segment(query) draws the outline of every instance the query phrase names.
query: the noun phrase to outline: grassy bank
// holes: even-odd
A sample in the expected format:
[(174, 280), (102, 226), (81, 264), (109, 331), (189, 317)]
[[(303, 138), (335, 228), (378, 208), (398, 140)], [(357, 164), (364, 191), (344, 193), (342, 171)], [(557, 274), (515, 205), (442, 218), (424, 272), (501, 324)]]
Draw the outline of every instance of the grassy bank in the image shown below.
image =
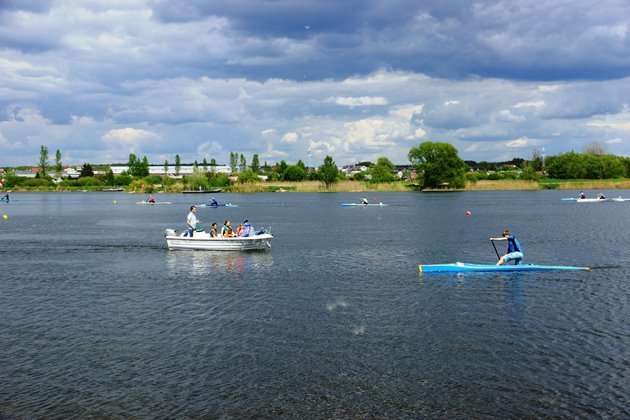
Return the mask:
[[(397, 192), (419, 190), (418, 185), (414, 185), (404, 182), (380, 183), (376, 184), (360, 181), (342, 180), (327, 189), (323, 183), (318, 181), (284, 182), (259, 182), (239, 184), (235, 183), (228, 187), (224, 192), (245, 193), (274, 192), (353, 192), (360, 193), (383, 192)], [(572, 190), (597, 190), (630, 189), (630, 178), (622, 179), (596, 180), (546, 180), (542, 181), (510, 180), (481, 180), (474, 182), (468, 182), (466, 188), (457, 191), (528, 190), (549, 189)], [(42, 186), (32, 187), (21, 187), (17, 186), (8, 190), (15, 192), (43, 192), (66, 191), (101, 191), (106, 187), (100, 186), (78, 187), (63, 187), (59, 186), (51, 187)], [(157, 186), (150, 191), (125, 189), (126, 191), (144, 194), (161, 192), (170, 193), (179, 193), (185, 190), (184, 185), (180, 182), (167, 187)], [(455, 191), (451, 190), (440, 189), (438, 190), (423, 190), (426, 191)]]

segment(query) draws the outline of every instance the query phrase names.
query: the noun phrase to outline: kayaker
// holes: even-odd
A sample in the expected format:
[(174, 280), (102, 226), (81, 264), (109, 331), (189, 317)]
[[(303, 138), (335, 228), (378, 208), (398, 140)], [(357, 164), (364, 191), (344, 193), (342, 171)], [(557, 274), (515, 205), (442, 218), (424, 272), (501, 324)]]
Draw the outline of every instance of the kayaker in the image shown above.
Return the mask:
[(218, 205), (218, 204), (217, 200), (213, 197), (211, 200), (210, 206), (215, 207), (219, 206)]
[(504, 230), (502, 237), (498, 237), (490, 238), (491, 241), (508, 241), (508, 247), (505, 255), (499, 258), (498, 262), (495, 264), (498, 266), (510, 261), (514, 261), (514, 265), (520, 264), (523, 257), (522, 247), (516, 238), (508, 230)]
[(360, 203), (364, 205), (367, 205), (368, 203), (368, 199), (366, 198), (360, 198)]
[(579, 194), (578, 199), (585, 199), (586, 197), (584, 192), (582, 190)]
[(9, 196), (9, 194), (5, 194), (5, 196), (3, 196), (0, 200), (1, 201), (6, 200), (8, 202), (10, 201)]
[(149, 203), (155, 203), (155, 198), (151, 195), (148, 200)]
[(196, 208), (194, 205), (190, 207), (190, 211), (187, 217), (187, 221), (186, 221), (188, 228), (188, 236), (193, 237), (194, 232), (196, 228), (198, 221), (195, 214), (196, 214)]
[(598, 199), (604, 199), (606, 198), (604, 194), (603, 193), (599, 193), (597, 196)]

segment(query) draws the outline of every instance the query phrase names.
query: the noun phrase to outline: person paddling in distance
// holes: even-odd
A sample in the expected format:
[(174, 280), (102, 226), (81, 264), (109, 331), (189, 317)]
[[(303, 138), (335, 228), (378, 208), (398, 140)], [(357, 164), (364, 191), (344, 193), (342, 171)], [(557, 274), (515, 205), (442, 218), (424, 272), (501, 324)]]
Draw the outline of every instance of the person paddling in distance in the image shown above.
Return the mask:
[(582, 191), (581, 191), (578, 196), (578, 199), (585, 199), (586, 197), (585, 193)]
[(196, 228), (198, 221), (196, 217), (196, 208), (194, 205), (190, 207), (190, 211), (187, 217), (186, 223), (188, 227), (188, 236), (193, 237), (194, 232)]
[(6, 200), (8, 203), (10, 200), (8, 192), (6, 195), (1, 198), (0, 197), (0, 201), (2, 201)]
[(520, 244), (516, 238), (508, 230), (504, 230), (502, 237), (491, 237), (490, 240), (493, 241), (508, 241), (508, 247), (505, 255), (499, 258), (498, 262), (496, 264), (497, 266), (513, 260), (515, 266), (521, 263), (523, 256), (522, 248)]

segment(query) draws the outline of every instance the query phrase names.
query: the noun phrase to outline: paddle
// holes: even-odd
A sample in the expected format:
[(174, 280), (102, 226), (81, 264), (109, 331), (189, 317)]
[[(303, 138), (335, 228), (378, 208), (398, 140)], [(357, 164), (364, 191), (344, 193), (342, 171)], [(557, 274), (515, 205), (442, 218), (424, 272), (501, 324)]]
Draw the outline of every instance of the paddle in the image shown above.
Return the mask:
[(491, 238), (491, 242), (492, 244), (498, 259), (502, 258), (500, 257), (495, 245), (493, 240)]

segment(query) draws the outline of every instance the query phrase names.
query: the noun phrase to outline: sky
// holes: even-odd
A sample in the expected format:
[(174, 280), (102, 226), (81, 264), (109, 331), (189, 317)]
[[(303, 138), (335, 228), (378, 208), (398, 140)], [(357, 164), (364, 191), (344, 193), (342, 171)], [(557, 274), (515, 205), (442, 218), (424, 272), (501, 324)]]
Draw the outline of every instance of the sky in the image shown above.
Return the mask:
[(52, 162), (58, 149), (64, 164), (72, 165), (127, 162), (130, 153), (148, 157), (151, 164), (173, 163), (178, 153), (183, 163), (215, 159), (219, 165), (228, 163), (231, 151), (244, 155), (249, 163), (254, 153), (270, 164), (281, 161), (319, 166), (329, 154), (339, 166), (387, 157), (395, 164), (409, 164), (408, 150), (426, 141), (452, 143), (464, 160), (497, 162), (517, 158), (529, 159), (542, 151), (547, 157), (597, 145), (618, 156), (630, 156), (630, 0), (615, 0), (271, 0), (0, 0), (0, 166), (38, 165), (41, 145), (48, 147)]

